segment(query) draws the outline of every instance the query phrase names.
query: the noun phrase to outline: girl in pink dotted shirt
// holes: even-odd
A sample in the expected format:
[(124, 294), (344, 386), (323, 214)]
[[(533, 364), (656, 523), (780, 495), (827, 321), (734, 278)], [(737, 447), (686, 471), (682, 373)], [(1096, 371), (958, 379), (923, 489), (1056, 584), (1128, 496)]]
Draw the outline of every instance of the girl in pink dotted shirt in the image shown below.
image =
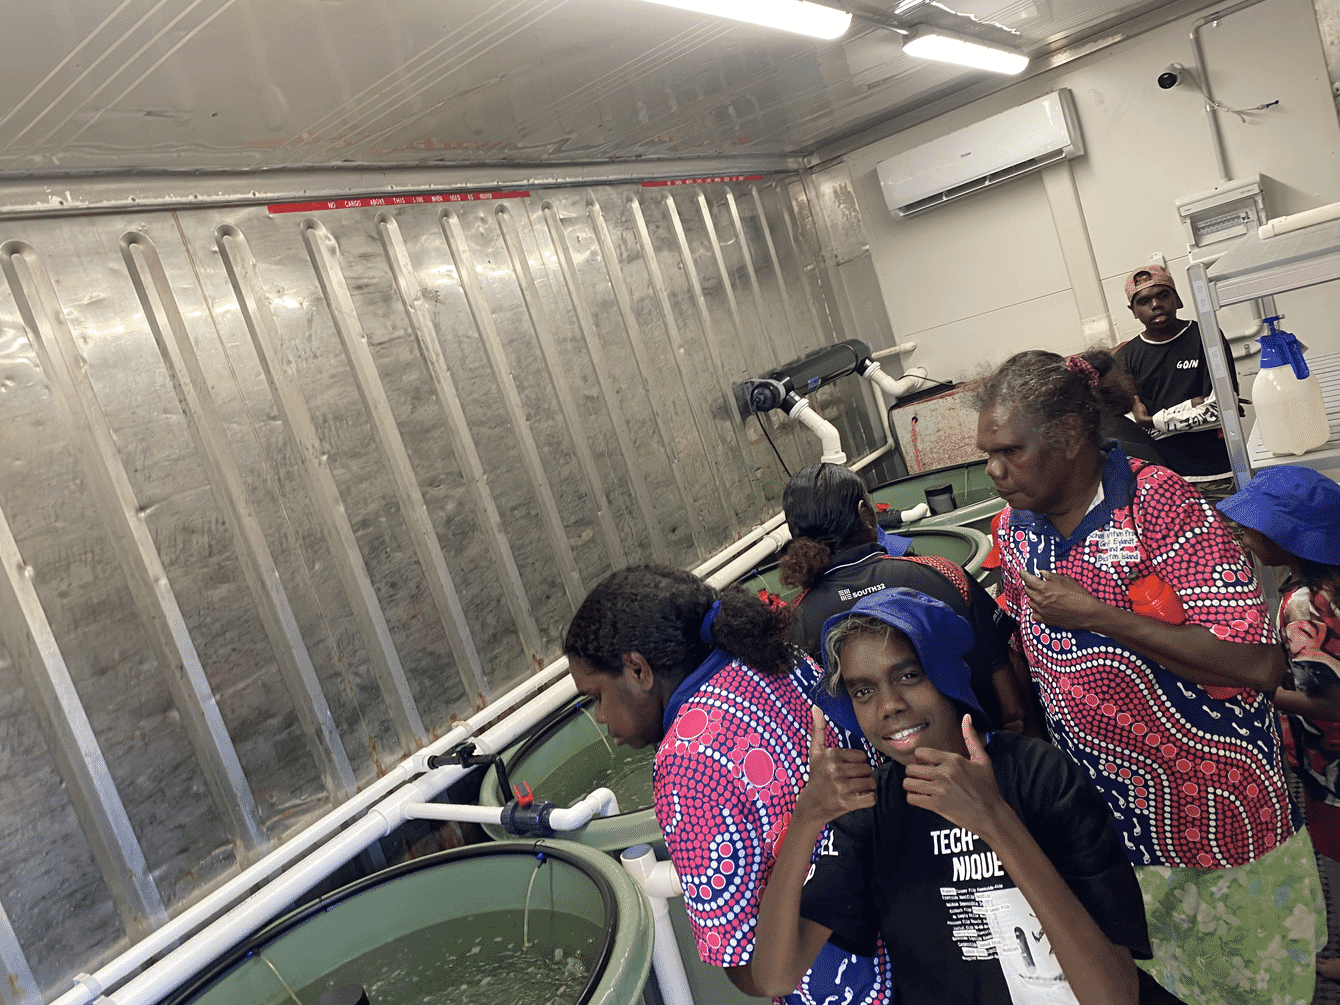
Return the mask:
[[(799, 791), (808, 779), (811, 707), (820, 674), (816, 665), (789, 641), (789, 612), (769, 606), (739, 587), (719, 592), (687, 572), (668, 567), (640, 566), (615, 572), (590, 592), (571, 622), (564, 645), (575, 685), (597, 702), (595, 714), (616, 741), (635, 747), (659, 744), (654, 767), (654, 808), (684, 891), (684, 901), (701, 959), (722, 968), (745, 994), (760, 995), (750, 973), (757, 908)], [(845, 952), (829, 944), (785, 1001), (789, 1005), (878, 1005), (888, 1001), (889, 967), (882, 945), (874, 958)], [(829, 723), (829, 745), (861, 748), (860, 741)], [(862, 748), (865, 759), (878, 756)]]

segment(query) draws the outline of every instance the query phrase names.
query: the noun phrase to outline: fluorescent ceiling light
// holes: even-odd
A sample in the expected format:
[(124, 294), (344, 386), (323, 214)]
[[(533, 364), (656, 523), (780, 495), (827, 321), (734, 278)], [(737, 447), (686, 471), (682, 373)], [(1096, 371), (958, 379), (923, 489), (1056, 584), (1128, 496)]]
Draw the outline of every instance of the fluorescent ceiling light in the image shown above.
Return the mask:
[(1021, 72), (1030, 61), (1023, 53), (1004, 47), (982, 42), (950, 31), (923, 25), (914, 29), (903, 40), (903, 51), (914, 57), (966, 66), (1011, 75)]
[(851, 24), (851, 14), (804, 0), (647, 0), (660, 5), (782, 30), (822, 39), (834, 39), (843, 34)]

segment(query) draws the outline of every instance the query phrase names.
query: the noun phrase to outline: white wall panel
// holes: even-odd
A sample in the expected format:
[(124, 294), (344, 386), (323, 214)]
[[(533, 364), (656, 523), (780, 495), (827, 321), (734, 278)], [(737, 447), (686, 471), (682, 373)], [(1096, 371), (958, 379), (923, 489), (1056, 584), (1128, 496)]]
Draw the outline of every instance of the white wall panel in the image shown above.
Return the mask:
[[(1154, 79), (1168, 62), (1193, 63), (1187, 35), (1195, 18), (1187, 18), (1028, 80), (848, 155), (887, 310), (898, 338), (921, 343), (903, 364), (929, 366), (932, 375), (958, 379), (1025, 347), (1061, 350), (1082, 344), (1075, 311), (1060, 311), (1050, 298), (1070, 287), (1041, 180), (1028, 178), (903, 221), (892, 218), (884, 208), (873, 171), (877, 161), (1057, 88), (1069, 87), (1074, 95), (1087, 153), (1071, 163), (1086, 226), (1117, 336), (1128, 339), (1136, 327), (1121, 295), (1123, 275), (1160, 251), (1184, 290), (1186, 243), (1173, 199), (1212, 188), (1218, 179), (1201, 97), (1186, 85), (1163, 92)], [(1340, 200), (1340, 134), (1315, 12), (1310, 0), (1266, 0), (1202, 30), (1214, 96), (1233, 108), (1280, 100), (1280, 106), (1246, 116), (1220, 115), (1230, 170), (1236, 175), (1265, 174), (1267, 209), (1276, 216)], [(1340, 329), (1332, 321), (1340, 306), (1340, 290), (1325, 286), (1280, 298), (1278, 308), (1318, 352), (1340, 350)], [(1245, 308), (1226, 311), (1226, 328), (1241, 331), (1252, 322)]]

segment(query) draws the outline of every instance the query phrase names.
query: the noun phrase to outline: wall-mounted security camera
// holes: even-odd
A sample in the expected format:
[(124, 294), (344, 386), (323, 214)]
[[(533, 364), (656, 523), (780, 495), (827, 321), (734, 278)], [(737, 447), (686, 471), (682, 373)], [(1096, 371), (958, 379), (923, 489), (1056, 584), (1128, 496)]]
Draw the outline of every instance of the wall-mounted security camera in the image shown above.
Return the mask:
[(1172, 63), (1165, 67), (1159, 74), (1157, 78), (1157, 84), (1162, 89), (1170, 89), (1178, 85), (1188, 73), (1180, 63)]

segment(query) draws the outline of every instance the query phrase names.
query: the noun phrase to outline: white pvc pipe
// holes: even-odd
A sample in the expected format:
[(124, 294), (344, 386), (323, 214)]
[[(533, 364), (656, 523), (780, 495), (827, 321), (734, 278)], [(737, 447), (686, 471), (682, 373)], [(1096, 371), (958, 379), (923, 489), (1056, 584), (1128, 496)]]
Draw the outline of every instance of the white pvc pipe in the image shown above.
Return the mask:
[(1327, 205), (1269, 220), (1258, 228), (1258, 237), (1263, 240), (1282, 234), (1340, 218), (1340, 202), (1335, 202)]
[(782, 524), (762, 537), (756, 544), (705, 579), (706, 583), (716, 589), (720, 589), (734, 582), (771, 556), (781, 551), (791, 539), (789, 527), (784, 523), (784, 513)]
[(873, 352), (871, 358), (877, 360), (896, 355), (900, 355), (912, 352), (917, 348), (918, 344), (916, 340), (909, 340), (884, 349)]
[[(376, 782), (289, 839), (279, 847), (92, 974), (77, 974), (75, 987), (58, 998), (53, 1005), (84, 1005), (141, 969), (153, 956), (158, 956), (265, 883), (269, 877), (393, 793), (402, 784), (427, 771), (427, 758), (447, 751), (482, 727), (568, 672), (566, 657), (561, 657), (545, 669), (522, 682), (438, 740), (408, 757)], [(442, 786), (453, 784), (454, 778)]]
[[(679, 953), (669, 913), (666, 897), (682, 895), (679, 882), (670, 863), (657, 863), (650, 845), (642, 844), (625, 850), (620, 857), (625, 869), (646, 892), (651, 905), (654, 925), (653, 967), (664, 1005), (694, 1005), (682, 959)], [(667, 867), (674, 884), (669, 883), (665, 876)]]
[(929, 383), (927, 370), (923, 367), (915, 367), (905, 372), (904, 376), (895, 380), (882, 370), (882, 366), (876, 362), (861, 375), (892, 398), (894, 403), (901, 397), (920, 389)]
[(893, 450), (894, 444), (891, 439), (882, 446), (853, 462), (849, 466), (852, 471), (859, 471)]
[[(570, 807), (552, 809), (548, 822), (552, 829), (559, 832), (573, 831), (585, 826), (595, 815), (612, 816), (620, 813), (617, 798), (609, 788), (596, 789)], [(500, 825), (504, 807), (490, 807), (464, 804), (417, 802), (403, 804), (403, 811), (408, 819), (426, 819)]]
[(468, 822), (500, 825), (503, 807), (498, 806), (490, 807), (463, 804), (441, 803), (406, 803), (403, 809), (407, 817), (413, 819), (428, 819), (440, 821)]
[(807, 399), (801, 397), (788, 413), (791, 418), (800, 422), (819, 436), (822, 446), (821, 463), (846, 464), (846, 456), (841, 447), (841, 440), (839, 431), (813, 409)]
[(1197, 72), (1213, 149), (1220, 181), (1229, 181), (1229, 176), (1224, 145), (1215, 107), (1217, 103), (1213, 97), (1209, 70), (1206, 64), (1199, 34), (1204, 25), (1217, 22), (1224, 17), (1253, 5), (1261, 0), (1244, 0), (1216, 11), (1197, 20), (1190, 29), (1190, 44)]
[[(276, 917), (336, 869), (407, 820), (406, 806), (428, 802), (472, 769), (452, 765), (436, 769), (403, 786), (368, 811), (366, 816), (272, 881), (116, 991), (102, 998), (106, 1005), (152, 1005), (184, 983), (202, 967)], [(577, 693), (569, 677), (555, 683), (553, 687), (478, 737), (476, 747), (488, 753), (503, 749), (545, 717), (570, 701)], [(57, 1000), (60, 1005), (88, 1000), (89, 983), (85, 982)], [(509, 703), (510, 694), (494, 704)], [(156, 938), (171, 925), (154, 933)]]
[(656, 860), (653, 850), (649, 844), (640, 844), (626, 849), (620, 856), (626, 870), (650, 896), (664, 899), (682, 896), (682, 885), (672, 862)]
[(601, 787), (594, 790), (583, 799), (566, 809), (554, 809), (550, 816), (550, 826), (556, 831), (573, 831), (585, 826), (595, 815), (612, 816), (620, 813), (616, 795), (608, 788)]
[(705, 562), (691, 570), (694, 575), (703, 578), (739, 553), (785, 522), (785, 513), (778, 513), (773, 517), (759, 525)]

